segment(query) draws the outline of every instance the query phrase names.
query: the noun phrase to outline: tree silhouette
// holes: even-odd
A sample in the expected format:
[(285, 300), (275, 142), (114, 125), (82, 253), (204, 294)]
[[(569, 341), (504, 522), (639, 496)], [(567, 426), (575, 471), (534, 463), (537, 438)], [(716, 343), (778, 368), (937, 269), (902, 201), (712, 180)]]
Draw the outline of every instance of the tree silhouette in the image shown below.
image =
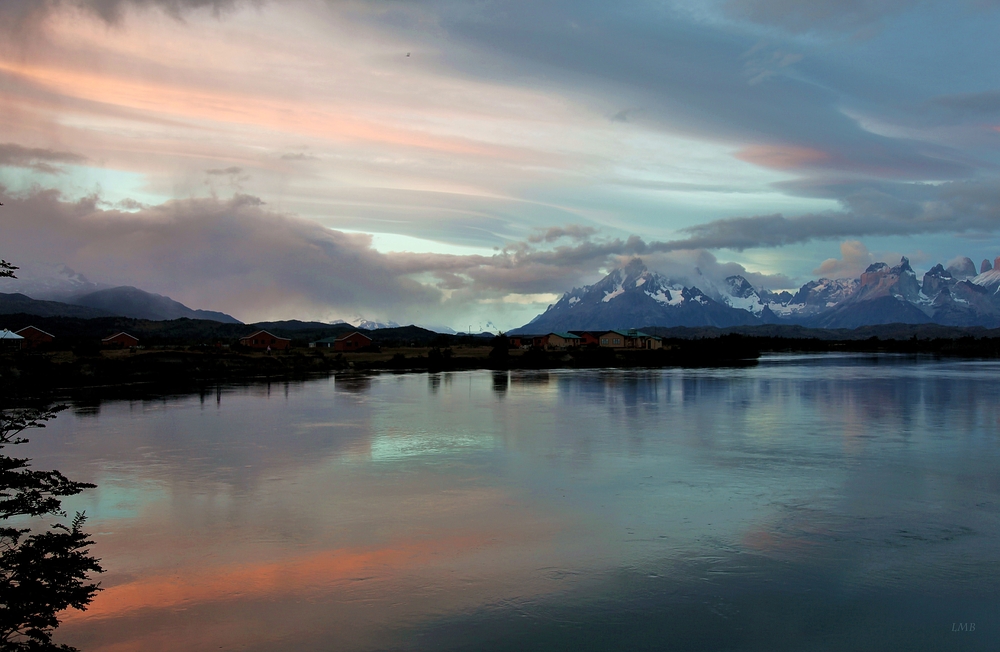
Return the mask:
[(0, 278), (16, 278), (14, 270), (20, 269), (5, 260), (0, 259)]
[[(10, 527), (9, 520), (17, 517), (27, 525), (29, 517), (66, 516), (61, 507), (60, 497), (75, 495), (96, 485), (71, 481), (57, 471), (34, 471), (29, 468), (30, 459), (14, 458), (0, 453), (0, 650), (58, 650), (69, 652), (76, 648), (52, 643), (52, 632), (59, 624), (58, 613), (69, 607), (84, 610), (100, 588), (89, 580), (89, 574), (103, 572), (98, 560), (90, 555), (88, 549), (93, 543), (82, 529), (86, 517), (78, 512), (68, 525), (61, 523), (51, 524), (48, 528)], [(28, 442), (22, 435), (28, 429), (43, 428), (64, 406), (48, 409), (26, 408), (0, 411), (0, 449)]]

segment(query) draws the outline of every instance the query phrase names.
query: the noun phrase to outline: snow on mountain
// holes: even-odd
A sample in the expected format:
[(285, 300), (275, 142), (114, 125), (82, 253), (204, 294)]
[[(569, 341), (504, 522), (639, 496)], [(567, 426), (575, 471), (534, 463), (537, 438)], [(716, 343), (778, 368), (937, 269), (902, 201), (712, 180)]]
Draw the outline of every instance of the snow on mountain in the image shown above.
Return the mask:
[(997, 257), (994, 261), (992, 268), (990, 268), (971, 279), (971, 283), (985, 288), (995, 294), (1000, 293), (1000, 257)]
[(393, 321), (386, 321), (370, 320), (360, 317), (350, 321), (339, 319), (330, 323), (334, 325), (339, 324), (347, 324), (363, 330), (375, 330), (387, 328), (397, 328), (401, 325)]
[(852, 328), (870, 324), (938, 322), (945, 325), (1000, 327), (1000, 256), (992, 264), (984, 260), (983, 272), (976, 276), (973, 261), (963, 256), (930, 268), (920, 281), (905, 256), (894, 267), (882, 262), (871, 264), (858, 279), (819, 279), (806, 283), (794, 294), (755, 288), (744, 276), (735, 275), (715, 283), (697, 271), (693, 280), (679, 283), (647, 269), (638, 258), (593, 285), (574, 289), (517, 332), (615, 329), (654, 326), (727, 326), (762, 323), (784, 323), (829, 328)]
[(97, 291), (111, 288), (111, 285), (93, 282), (84, 275), (63, 264), (56, 265), (29, 261), (21, 264), (21, 268), (17, 273), (17, 278), (0, 278), (0, 292), (11, 292), (22, 293), (38, 300), (63, 301)]
[(557, 332), (571, 330), (590, 330), (635, 328), (650, 325), (677, 326), (728, 326), (754, 323), (756, 319), (752, 313), (731, 307), (712, 298), (698, 288), (686, 286), (647, 269), (640, 259), (634, 259), (624, 267), (614, 270), (594, 285), (575, 288), (524, 327), (513, 330), (512, 334), (534, 332)]

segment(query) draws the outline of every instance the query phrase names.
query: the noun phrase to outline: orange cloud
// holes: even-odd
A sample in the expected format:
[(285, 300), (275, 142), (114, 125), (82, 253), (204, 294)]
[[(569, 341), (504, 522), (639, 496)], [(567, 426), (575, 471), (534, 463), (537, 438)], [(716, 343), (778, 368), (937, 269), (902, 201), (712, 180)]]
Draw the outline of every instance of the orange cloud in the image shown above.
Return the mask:
[(149, 115), (162, 117), (166, 114), (177, 120), (191, 120), (260, 127), (273, 131), (322, 138), (332, 141), (361, 141), (371, 143), (428, 149), (449, 154), (466, 154), (505, 158), (521, 158), (525, 153), (514, 148), (481, 144), (464, 138), (440, 136), (358, 119), (329, 107), (315, 106), (305, 107), (270, 96), (264, 97), (239, 92), (219, 93), (193, 87), (135, 80), (57, 67), (0, 61), (0, 71), (19, 77), (23, 80), (67, 96), (143, 112)]
[(377, 549), (357, 548), (321, 551), (280, 561), (233, 565), (203, 569), (186, 569), (166, 575), (150, 576), (107, 588), (99, 593), (86, 612), (72, 610), (64, 613), (63, 622), (68, 624), (80, 621), (121, 617), (142, 610), (168, 610), (204, 603), (239, 601), (315, 593), (334, 585), (361, 577), (387, 578), (402, 570), (430, 562), (436, 558), (451, 557), (461, 552), (470, 552), (486, 546), (490, 536), (461, 536), (450, 538), (401, 544)]
[(777, 145), (753, 145), (744, 148), (736, 153), (736, 158), (759, 166), (781, 170), (790, 170), (830, 161), (832, 157), (827, 153), (817, 149), (805, 147)]

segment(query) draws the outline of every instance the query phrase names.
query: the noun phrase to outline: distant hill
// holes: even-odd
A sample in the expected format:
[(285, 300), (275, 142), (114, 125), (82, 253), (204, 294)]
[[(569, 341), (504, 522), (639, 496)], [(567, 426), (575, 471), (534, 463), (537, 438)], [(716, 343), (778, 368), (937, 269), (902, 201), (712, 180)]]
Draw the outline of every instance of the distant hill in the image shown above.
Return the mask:
[(110, 313), (98, 308), (68, 304), (60, 302), (36, 300), (19, 293), (0, 293), (0, 315), (10, 315), (20, 313), (45, 317), (67, 317), (83, 319), (88, 319), (114, 316)]
[(223, 323), (238, 324), (243, 323), (226, 313), (213, 311), (192, 309), (168, 297), (152, 293), (130, 286), (121, 286), (114, 288), (100, 290), (69, 299), (72, 304), (100, 310), (105, 314), (151, 320), (168, 320), (184, 318), (214, 321)]
[(28, 325), (33, 325), (54, 335), (59, 347), (83, 344), (96, 344), (101, 339), (117, 332), (124, 331), (138, 337), (143, 345), (213, 345), (217, 343), (235, 345), (239, 339), (262, 329), (278, 336), (292, 339), (293, 346), (307, 346), (309, 342), (333, 336), (340, 336), (356, 331), (364, 333), (383, 346), (413, 345), (424, 346), (447, 346), (470, 339), (466, 336), (451, 336), (412, 326), (365, 331), (346, 324), (326, 324), (319, 322), (265, 322), (252, 324), (224, 323), (212, 320), (198, 320), (185, 318), (172, 320), (149, 320), (115, 316), (88, 318), (65, 316), (40, 316), (33, 313), (4, 314), (0, 321), (0, 327), (16, 331)]

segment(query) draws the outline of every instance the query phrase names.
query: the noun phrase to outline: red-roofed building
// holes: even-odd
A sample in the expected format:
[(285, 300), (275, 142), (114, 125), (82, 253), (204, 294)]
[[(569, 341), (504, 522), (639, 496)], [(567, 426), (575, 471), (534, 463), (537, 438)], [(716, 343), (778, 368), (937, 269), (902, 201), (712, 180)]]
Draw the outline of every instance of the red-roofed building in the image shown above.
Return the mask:
[(254, 350), (287, 350), (290, 346), (291, 339), (278, 337), (264, 330), (261, 330), (238, 340), (241, 345)]
[(55, 340), (54, 336), (34, 326), (26, 326), (15, 333), (24, 338), (23, 348), (38, 348), (50, 344)]
[(334, 350), (344, 352), (357, 351), (363, 349), (372, 345), (372, 339), (358, 332), (353, 332), (343, 337), (336, 339), (333, 344)]
[(139, 342), (138, 338), (124, 332), (121, 332), (103, 339), (102, 342), (102, 346), (110, 348), (133, 348), (137, 346)]

